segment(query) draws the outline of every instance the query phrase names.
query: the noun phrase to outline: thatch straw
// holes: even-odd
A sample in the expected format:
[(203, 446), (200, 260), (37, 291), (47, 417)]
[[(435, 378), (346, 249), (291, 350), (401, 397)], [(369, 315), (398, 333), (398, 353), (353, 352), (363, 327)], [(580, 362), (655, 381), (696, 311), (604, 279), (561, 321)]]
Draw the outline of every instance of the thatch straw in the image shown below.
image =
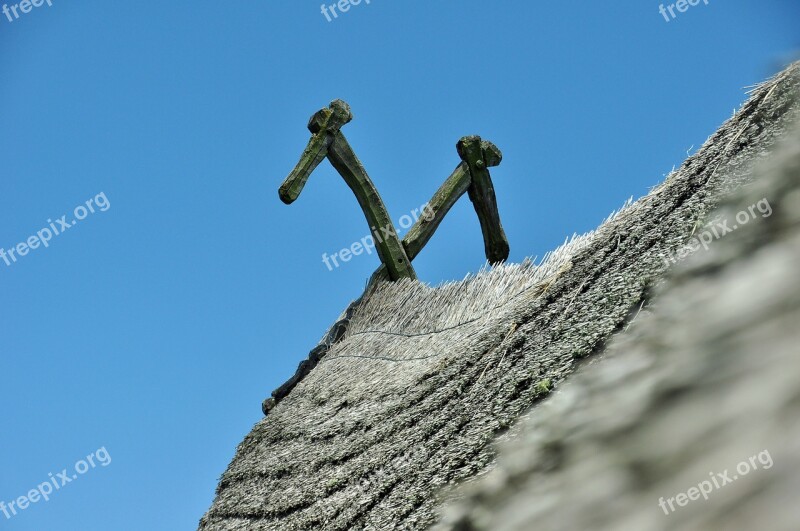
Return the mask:
[(437, 492), (445, 485), (473, 478), (487, 470), (495, 455), (491, 442), (575, 369), (576, 361), (602, 351), (606, 342), (636, 314), (667, 267), (661, 256), (673, 253), (686, 242), (696, 225), (717, 205), (722, 195), (749, 181), (752, 161), (766, 156), (797, 111), (791, 95), (800, 66), (796, 65), (754, 91), (749, 101), (667, 180), (644, 198), (627, 205), (591, 233), (571, 239), (541, 262), (502, 266), (466, 279), (434, 288), (410, 281), (379, 285), (355, 310), (345, 335), (307, 375), (243, 441), (219, 486), (216, 500), (200, 524), (204, 530), (267, 529), (293, 530), (424, 529), (436, 520)]
[(446, 508), (439, 530), (507, 531), (572, 529), (615, 530), (721, 529), (739, 531), (758, 529), (800, 529), (800, 513), (796, 505), (800, 468), (800, 356), (796, 355), (800, 338), (800, 275), (800, 128), (772, 159), (759, 167), (757, 182), (736, 194), (720, 215), (728, 219), (766, 198), (770, 205), (770, 215), (748, 223), (716, 243), (710, 250), (677, 268), (630, 331), (615, 338), (601, 362), (585, 367), (516, 430), (516, 438), (500, 446), (497, 468), (479, 481), (452, 494), (459, 501)]

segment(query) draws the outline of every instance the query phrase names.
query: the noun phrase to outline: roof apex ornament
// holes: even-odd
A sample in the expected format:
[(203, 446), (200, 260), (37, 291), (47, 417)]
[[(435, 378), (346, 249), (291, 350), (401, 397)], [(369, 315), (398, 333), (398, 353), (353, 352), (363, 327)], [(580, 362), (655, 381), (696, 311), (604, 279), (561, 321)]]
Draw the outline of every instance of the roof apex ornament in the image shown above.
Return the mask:
[(416, 274), (411, 263), (430, 239), (449, 210), (462, 195), (467, 192), (478, 216), (483, 234), (486, 258), (490, 263), (495, 264), (505, 261), (509, 255), (509, 245), (501, 223), (489, 167), (499, 166), (503, 155), (495, 145), (476, 136), (464, 136), (455, 146), (462, 161), (434, 195), (428, 205), (429, 215), (418, 219), (401, 242), (387, 210), (375, 186), (340, 129), (353, 119), (350, 106), (338, 98), (313, 115), (308, 122), (308, 128), (312, 135), (298, 163), (279, 188), (279, 198), (288, 205), (298, 198), (311, 174), (326, 157), (354, 193), (370, 227), (382, 265), (373, 275), (372, 280), (398, 280), (404, 278), (416, 279)]

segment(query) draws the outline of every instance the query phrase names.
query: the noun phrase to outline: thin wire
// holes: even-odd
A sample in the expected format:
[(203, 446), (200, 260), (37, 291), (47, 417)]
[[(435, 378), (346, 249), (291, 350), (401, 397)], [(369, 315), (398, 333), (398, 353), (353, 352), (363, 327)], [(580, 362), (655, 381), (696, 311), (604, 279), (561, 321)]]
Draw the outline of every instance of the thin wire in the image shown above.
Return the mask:
[(369, 329), (350, 333), (348, 337), (367, 334), (380, 334), (404, 337), (416, 337), (436, 334), (448, 331), (470, 324), (488, 316), (492, 312), (510, 304), (526, 292), (536, 288), (541, 288), (545, 281), (544, 280), (532, 286), (522, 289), (502, 302), (493, 307), (489, 308), (484, 314), (457, 324), (447, 327), (426, 332), (422, 332), (410, 334), (405, 333), (382, 330)]
[[(448, 331), (470, 324), (489, 316), (491, 312), (509, 304), (526, 292), (535, 288), (541, 288), (543, 282), (522, 289), (505, 301), (491, 308), (484, 314), (452, 326), (441, 329), (423, 333), (406, 334), (406, 333), (377, 330), (366, 330), (349, 334), (351, 336), (373, 333), (412, 338), (413, 337), (429, 336)], [(344, 354), (333, 356), (326, 356), (320, 359), (320, 363), (343, 358), (349, 358), (378, 360), (394, 362), (415, 361), (423, 360), (433, 358), (441, 355), (443, 353), (436, 353), (426, 356), (400, 359), (381, 356), (372, 356), (349, 354)]]

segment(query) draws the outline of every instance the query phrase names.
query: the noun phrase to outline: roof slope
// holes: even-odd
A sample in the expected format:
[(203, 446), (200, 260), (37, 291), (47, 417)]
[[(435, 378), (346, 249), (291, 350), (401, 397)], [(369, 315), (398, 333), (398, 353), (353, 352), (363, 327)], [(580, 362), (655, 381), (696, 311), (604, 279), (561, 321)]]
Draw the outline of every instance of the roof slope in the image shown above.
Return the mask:
[(796, 65), (754, 90), (749, 101), (694, 155), (647, 196), (625, 207), (591, 234), (580, 236), (554, 252), (540, 265), (529, 263), (499, 267), (463, 281), (432, 288), (410, 281), (380, 285), (358, 305), (345, 335), (304, 379), (245, 438), (220, 482), (215, 501), (199, 527), (205, 530), (267, 529), (274, 530), (423, 529), (436, 522), (440, 487), (475, 477), (487, 469), (496, 454), (492, 441), (574, 370), (577, 360), (602, 351), (608, 339), (634, 316), (668, 265), (662, 257), (674, 255), (725, 193), (750, 180), (750, 163), (766, 156), (798, 110), (792, 98), (800, 67)]
[[(765, 212), (717, 242), (708, 251), (680, 265), (655, 296), (648, 315), (639, 316), (629, 331), (615, 338), (602, 361), (585, 368), (524, 422), (518, 437), (501, 448), (497, 467), (485, 478), (466, 488), (459, 503), (445, 511), (445, 523), (435, 528), (441, 531), (587, 529), (599, 530), (648, 529), (800, 530), (800, 511), (795, 504), (800, 483), (800, 355), (800, 274), (800, 128), (779, 155), (760, 171), (758, 182), (739, 193), (720, 215), (730, 220), (766, 198)], [(707, 499), (694, 492), (695, 501), (676, 498), (701, 483)]]

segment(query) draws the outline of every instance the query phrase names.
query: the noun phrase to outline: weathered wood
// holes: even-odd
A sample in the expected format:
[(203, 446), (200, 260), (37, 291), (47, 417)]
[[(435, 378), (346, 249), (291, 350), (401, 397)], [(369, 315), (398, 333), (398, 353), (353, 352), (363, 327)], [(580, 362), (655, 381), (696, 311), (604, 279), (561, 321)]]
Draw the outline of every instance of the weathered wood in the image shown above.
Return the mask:
[(331, 163), (344, 179), (355, 195), (368, 221), (379, 256), (386, 267), (392, 280), (403, 278), (416, 279), (416, 275), (404, 248), (400, 241), (390, 217), (381, 198), (363, 166), (340, 130), (333, 135), (333, 140), (328, 149), (328, 158)]
[(467, 165), (462, 162), (435, 193), (425, 208), (427, 212), (420, 216), (403, 239), (403, 243), (409, 258), (413, 260), (428, 242), (451, 208), (467, 190), (470, 184), (470, 175)]
[(486, 257), (489, 262), (493, 264), (505, 261), (509, 255), (509, 245), (501, 223), (494, 190), (488, 168), (491, 163), (498, 162), (503, 157), (495, 145), (488, 142), (482, 142), (479, 136), (468, 136), (462, 138), (457, 145), (458, 152), (463, 161), (467, 163), (471, 177), (471, 183), (468, 189), (468, 194), (478, 216), (483, 234)]
[(499, 166), (502, 160), (502, 153), (496, 145), (489, 141), (485, 140), (481, 140), (481, 148), (484, 156), (484, 160), (487, 168), (492, 167)]
[[(467, 162), (461, 162), (436, 192), (426, 206), (427, 214), (418, 219), (405, 236), (402, 242), (409, 260), (414, 260), (431, 238), (446, 215), (452, 207), (468, 189), (471, 183), (471, 178)], [(498, 166), (502, 160), (502, 153), (493, 143), (482, 140), (481, 144), (485, 155), (485, 161), (488, 167)], [(388, 281), (390, 277), (382, 264), (371, 276), (368, 286), (373, 286), (379, 281)]]
[[(461, 162), (443, 184), (435, 193), (425, 208), (426, 213), (417, 220), (401, 241), (409, 259), (413, 261), (432, 236), (450, 209), (467, 190), (470, 184), (470, 175), (466, 163)], [(368, 284), (373, 285), (379, 281), (386, 281), (390, 279), (384, 265), (382, 265), (373, 273)]]
[(321, 109), (310, 118), (308, 128), (312, 136), (297, 165), (279, 188), (279, 197), (285, 204), (290, 204), (297, 199), (314, 169), (327, 157), (354, 193), (366, 217), (372, 233), (380, 259), (386, 265), (389, 277), (393, 280), (404, 278), (416, 279), (416, 275), (395, 230), (385, 206), (374, 185), (350, 146), (340, 131), (341, 127), (352, 120), (352, 115), (349, 105), (341, 100), (334, 100), (328, 108)]
[(284, 182), (279, 189), (279, 196), (282, 202), (286, 204), (290, 204), (295, 201), (301, 192), (313, 170), (324, 160), (327, 155), (327, 150), (332, 140), (327, 134), (324, 133), (312, 136), (297, 165)]
[(464, 137), (456, 144), (462, 162), (434, 195), (426, 207), (427, 213), (417, 220), (404, 239), (400, 241), (384, 204), (366, 171), (340, 130), (342, 126), (352, 120), (351, 108), (342, 100), (334, 100), (329, 107), (319, 111), (310, 118), (308, 126), (312, 136), (297, 165), (280, 187), (279, 194), (282, 201), (289, 204), (296, 200), (314, 169), (327, 157), (354, 193), (370, 227), (382, 266), (371, 276), (370, 285), (379, 280), (397, 280), (401, 278), (417, 278), (411, 262), (428, 242), (450, 209), (464, 193), (468, 192), (480, 221), (487, 259), (494, 264), (508, 259), (509, 246), (500, 221), (495, 195), (488, 168), (499, 165), (503, 155), (496, 146), (475, 136)]
[(328, 149), (333, 140), (333, 135), (344, 125), (352, 120), (352, 114), (348, 105), (343, 100), (334, 100), (328, 108), (321, 109), (311, 117), (308, 126), (313, 135), (304, 151), (297, 165), (279, 188), (279, 197), (285, 204), (290, 204), (296, 200), (304, 187), (310, 175), (327, 155)]

